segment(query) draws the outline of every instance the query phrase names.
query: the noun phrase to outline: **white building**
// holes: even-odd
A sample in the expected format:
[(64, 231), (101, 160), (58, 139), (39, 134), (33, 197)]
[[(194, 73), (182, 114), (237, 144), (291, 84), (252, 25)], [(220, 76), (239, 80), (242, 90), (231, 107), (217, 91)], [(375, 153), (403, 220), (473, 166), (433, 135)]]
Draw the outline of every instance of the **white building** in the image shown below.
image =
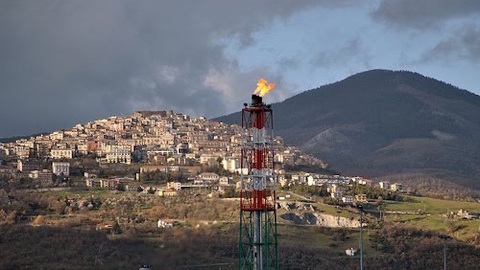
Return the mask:
[(64, 136), (62, 135), (64, 135), (62, 131), (56, 131), (52, 133), (49, 136), (51, 140), (63, 140)]
[(215, 182), (219, 180), (219, 175), (215, 173), (204, 172), (199, 175), (200, 180), (202, 180), (208, 182)]
[(354, 199), (353, 201), (353, 196), (343, 196), (341, 199), (343, 203), (353, 203)]
[(390, 190), (395, 191), (402, 191), (403, 187), (404, 186), (400, 183), (395, 183), (390, 186)]
[(237, 160), (233, 158), (228, 158), (230, 159), (223, 159), (222, 161), (222, 165), (224, 169), (225, 170), (231, 172), (235, 172), (238, 167), (240, 167), (236, 165), (239, 164), (239, 160)]
[(306, 176), (307, 184), (310, 186), (316, 185), (316, 182), (313, 176), (311, 175), (308, 175)]
[(346, 249), (345, 252), (347, 256), (355, 256), (357, 254), (357, 250), (353, 248), (349, 248), (351, 249)]
[(126, 146), (114, 145), (116, 146), (112, 146), (110, 151), (106, 154), (106, 162), (109, 163), (118, 163), (131, 164), (131, 155), (132, 151), (130, 146)]
[(69, 173), (70, 163), (66, 162), (52, 162), (52, 171), (54, 175), (61, 176), (69, 176)]
[(379, 183), (380, 188), (385, 189), (390, 189), (390, 183), (388, 182), (382, 182), (384, 181), (380, 182)]
[(173, 227), (173, 223), (167, 222), (163, 220), (159, 219), (157, 223), (157, 227), (160, 228), (171, 228)]

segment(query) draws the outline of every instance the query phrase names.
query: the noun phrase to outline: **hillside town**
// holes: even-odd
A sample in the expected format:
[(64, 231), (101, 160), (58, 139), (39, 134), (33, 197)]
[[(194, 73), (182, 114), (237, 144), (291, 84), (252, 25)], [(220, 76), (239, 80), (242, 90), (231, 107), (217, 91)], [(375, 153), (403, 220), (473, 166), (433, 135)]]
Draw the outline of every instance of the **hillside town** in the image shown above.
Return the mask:
[[(204, 117), (192, 118), (187, 115), (170, 111), (140, 111), (127, 116), (116, 116), (76, 125), (72, 128), (33, 137), (0, 144), (0, 176), (9, 182), (30, 181), (38, 188), (55, 186), (78, 185), (90, 188), (102, 188), (149, 192), (164, 196), (176, 196), (182, 190), (195, 188), (223, 194), (228, 187), (239, 188), (239, 176), (242, 172), (241, 164), (241, 148), (243, 129), (239, 126), (208, 120)], [(359, 194), (350, 194), (345, 187), (353, 183), (373, 185), (372, 181), (361, 177), (349, 177), (336, 174), (324, 174), (309, 172), (286, 172), (285, 167), (300, 165), (326, 169), (326, 164), (314, 157), (301, 152), (298, 148), (285, 145), (281, 137), (277, 136), (273, 139), (275, 175), (280, 186), (285, 187), (296, 185), (321, 186), (328, 187), (329, 197), (347, 203), (366, 200), (365, 195)], [(398, 191), (403, 187), (398, 183), (381, 182), (380, 187), (387, 190)], [(85, 160), (93, 161), (94, 166), (84, 166)], [(105, 173), (111, 167), (124, 168)]]

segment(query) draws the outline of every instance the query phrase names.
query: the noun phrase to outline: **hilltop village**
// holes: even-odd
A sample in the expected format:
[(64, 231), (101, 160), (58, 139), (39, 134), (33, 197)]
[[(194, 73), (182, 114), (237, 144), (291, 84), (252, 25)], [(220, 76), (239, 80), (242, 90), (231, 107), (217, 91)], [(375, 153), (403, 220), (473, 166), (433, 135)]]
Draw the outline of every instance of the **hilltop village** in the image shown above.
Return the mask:
[[(140, 111), (127, 116), (115, 116), (82, 124), (77, 124), (72, 128), (7, 143), (0, 144), (0, 174), (3, 180), (12, 183), (21, 183), (29, 187), (39, 188), (61, 186), (76, 186), (150, 192), (165, 196), (175, 196), (183, 189), (196, 188), (218, 193), (222, 195), (229, 187), (238, 188), (241, 171), (241, 160), (242, 127), (208, 120), (204, 117), (192, 118), (187, 115), (170, 111)], [(346, 189), (341, 187), (354, 182), (362, 184), (373, 184), (370, 180), (359, 177), (349, 177), (332, 174), (298, 171), (286, 172), (286, 168), (312, 168), (326, 171), (327, 165), (317, 158), (303, 153), (297, 148), (285, 145), (281, 137), (276, 136), (273, 141), (275, 172), (278, 182), (282, 187), (297, 184), (328, 187), (330, 197), (345, 202), (352, 202), (357, 194), (345, 196)], [(384, 188), (396, 191), (401, 189), (401, 184), (390, 185), (386, 183)], [(360, 200), (364, 200), (366, 196), (360, 196)]]

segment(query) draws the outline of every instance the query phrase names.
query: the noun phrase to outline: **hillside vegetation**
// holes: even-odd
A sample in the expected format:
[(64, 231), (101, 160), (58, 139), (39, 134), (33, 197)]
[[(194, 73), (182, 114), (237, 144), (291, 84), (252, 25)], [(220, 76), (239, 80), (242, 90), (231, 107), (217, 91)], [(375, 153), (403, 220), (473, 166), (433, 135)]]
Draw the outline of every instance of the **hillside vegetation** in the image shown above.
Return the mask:
[[(21, 190), (1, 194), (0, 227), (0, 269), (22, 268), (59, 269), (134, 269), (145, 263), (154, 265), (154, 269), (237, 269), (238, 257), (238, 200), (185, 195), (174, 198), (161, 198), (152, 194), (141, 194), (133, 192), (118, 192), (103, 190), (90, 190), (34, 191)], [(443, 265), (443, 245), (448, 249), (448, 268), (453, 269), (475, 269), (480, 262), (478, 220), (468, 221), (454, 220), (452, 224), (440, 222), (441, 226), (434, 226), (436, 221), (422, 222), (433, 217), (441, 218), (444, 207), (463, 208), (469, 210), (479, 209), (478, 203), (458, 202), (419, 197), (407, 197), (404, 201), (385, 202), (384, 211), (416, 212), (411, 214), (387, 214), (384, 222), (369, 214), (365, 216), (369, 226), (364, 228), (365, 266), (369, 269), (440, 269)], [(345, 256), (345, 249), (358, 247), (359, 229), (329, 228), (307, 225), (300, 226), (281, 219), (279, 214), (278, 236), (279, 244), (279, 263), (281, 269), (354, 269), (358, 267), (358, 257)], [(356, 212), (315, 202), (314, 207), (317, 211), (355, 218)], [(173, 228), (157, 228), (158, 218), (174, 223)], [(104, 224), (117, 224), (108, 230), (102, 230)]]

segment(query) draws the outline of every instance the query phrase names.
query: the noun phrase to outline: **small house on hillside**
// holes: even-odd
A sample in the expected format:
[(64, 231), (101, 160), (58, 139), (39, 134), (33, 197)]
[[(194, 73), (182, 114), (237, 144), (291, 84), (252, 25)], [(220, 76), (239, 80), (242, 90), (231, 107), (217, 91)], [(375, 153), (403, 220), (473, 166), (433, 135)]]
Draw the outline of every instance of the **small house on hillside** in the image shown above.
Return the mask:
[(365, 194), (359, 194), (355, 195), (355, 201), (358, 203), (366, 203), (367, 201), (367, 195)]

